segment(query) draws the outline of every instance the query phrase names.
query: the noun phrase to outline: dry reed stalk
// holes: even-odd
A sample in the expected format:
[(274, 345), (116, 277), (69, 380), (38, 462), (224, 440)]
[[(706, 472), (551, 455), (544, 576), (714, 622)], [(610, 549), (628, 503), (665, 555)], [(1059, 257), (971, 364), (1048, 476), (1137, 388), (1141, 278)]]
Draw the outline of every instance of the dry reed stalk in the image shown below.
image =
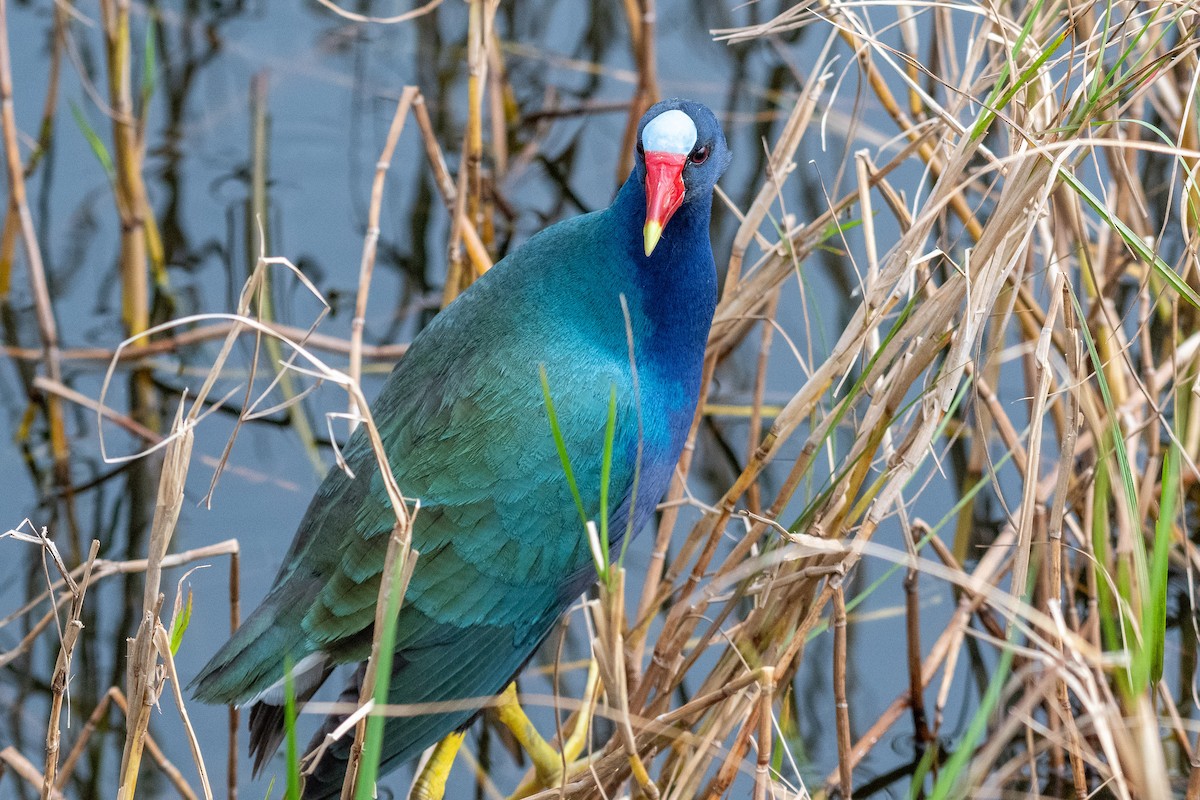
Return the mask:
[[(10, 769), (17, 777), (34, 787), (42, 787), (44, 783), (44, 778), (35, 765), (23, 756), (15, 747), (7, 746), (0, 750), (0, 778), (3, 777), (4, 768)], [(53, 789), (49, 796), (53, 800), (64, 800), (63, 796), (59, 790)]]
[[(508, 144), (508, 125), (516, 110), (516, 102), (505, 64), (501, 40), (493, 24), (486, 56), (492, 80), (487, 83), (488, 114), (491, 125), (490, 135), (492, 150), (492, 183), (499, 186), (508, 170), (509, 161)], [(484, 221), (491, 222), (490, 214)], [(493, 238), (489, 236), (488, 241), (494, 243)]]
[[(27, 179), (34, 171), (47, 151), (52, 138), (56, 116), (63, 46), (67, 21), (67, 11), (63, 6), (55, 4), (53, 15), (53, 35), (51, 36), (47, 85), (36, 148), (30, 155), (22, 170), (23, 177)], [(16, 192), (11, 192), (0, 234), (0, 298), (7, 298), (11, 287), (11, 275), (18, 235), (22, 225)]]
[[(193, 439), (193, 421), (185, 418), (182, 402), (177, 412), (163, 465), (148, 552), (143, 602), (143, 618), (137, 634), (130, 644), (128, 671), (129, 725), (121, 764), (118, 794), (119, 800), (133, 800), (151, 709), (158, 701), (165, 675), (169, 675), (175, 688), (176, 700), (186, 727), (190, 729), (174, 670), (168, 639), (159, 619), (162, 602), (160, 590), (162, 563), (177, 523), (183, 500), (184, 488)], [(194, 744), (193, 755), (199, 772), (205, 796), (208, 800), (212, 798), (202, 757)]]
[[(110, 705), (114, 705), (124, 714), (128, 715), (128, 706), (124, 695), (118, 687), (112, 686), (101, 698), (84, 725), (59, 773), (56, 787), (60, 792), (73, 773), (75, 766), (91, 737), (109, 710)], [(145, 740), (145, 749), (158, 768), (184, 800), (198, 800), (198, 796), (187, 783), (179, 769), (167, 759), (153, 738), (148, 733)]]
[(148, 328), (150, 306), (149, 271), (152, 267), (157, 275), (163, 270), (163, 251), (142, 175), (142, 163), (145, 146), (134, 111), (131, 70), (130, 0), (101, 0), (100, 7), (106, 46), (109, 103), (112, 113), (113, 161), (115, 169), (114, 196), (121, 222), (121, 243), (120, 266), (123, 316), (127, 332), (135, 336)]
[(849, 758), (851, 743), (849, 705), (845, 682), (846, 670), (846, 612), (843, 588), (839, 579), (834, 585), (833, 596), (834, 609), (833, 614), (834, 643), (833, 652), (833, 687), (839, 760), (840, 795), (847, 800), (852, 798), (851, 768)]
[[(121, 363), (144, 360), (154, 356), (171, 354), (180, 349), (227, 336), (236, 323), (223, 322), (209, 326), (189, 329), (177, 334), (163, 337), (147, 343), (131, 345), (117, 353), (112, 348), (88, 347), (63, 348), (59, 350), (60, 361), (111, 361), (115, 358)], [(350, 355), (352, 348), (352, 341), (325, 334), (311, 332), (289, 325), (267, 320), (263, 324), (274, 334), (295, 340), (304, 339), (307, 347), (333, 353)], [(365, 359), (387, 361), (398, 361), (407, 350), (408, 344), (403, 343), (379, 345), (360, 344), (360, 356)], [(20, 360), (35, 361), (44, 357), (43, 351), (37, 349), (3, 345), (0, 350), (7, 357)]]
[[(362, 343), (367, 303), (380, 231), (380, 220), (384, 183), (396, 145), (410, 109), (418, 94), (417, 86), (407, 86), (403, 91), (397, 105), (382, 152), (378, 161), (372, 186), (367, 226), (360, 263), (359, 277), (354, 316), (351, 321), (351, 347), (348, 371), (350, 378), (357, 383), (361, 380)], [(357, 423), (351, 420), (351, 431)]]
[(407, 22), (434, 11), (445, 0), (429, 0), (425, 3), (415, 8), (397, 15), (386, 17), (380, 17), (368, 16), (349, 11), (341, 7), (330, 0), (318, 0), (322, 5), (339, 16), (355, 22), (387, 25)]
[[(468, 72), (468, 117), (462, 145), (463, 163), (453, 195), (454, 201), (452, 208), (448, 270), (443, 293), (443, 306), (447, 305), (480, 274), (490, 265), (486, 244), (479, 236), (479, 231), (484, 228), (483, 167), (483, 115), (488, 73), (488, 51), (493, 40), (492, 31), (499, 0), (469, 0), (467, 64)], [(464, 243), (476, 270), (475, 274), (468, 273), (463, 257)], [(475, 246), (483, 250), (482, 254), (471, 252)]]
[(655, 33), (657, 25), (656, 0), (624, 0), (624, 8), (630, 29), (630, 39), (635, 61), (637, 78), (634, 95), (630, 104), (620, 148), (615, 179), (618, 185), (625, 180), (632, 166), (633, 153), (638, 131), (637, 127), (641, 117), (660, 97), (658, 84)]
[[(230, 707), (228, 711), (228, 744), (226, 760), (227, 790), (228, 800), (237, 800), (238, 792), (238, 746), (240, 722), (240, 708)], [(240, 626), (241, 619), (240, 600), (240, 552), (235, 548), (230, 555), (229, 583), (230, 623), (230, 636), (234, 634)]]
[[(434, 173), (434, 181), (447, 211), (451, 214), (452, 226), (450, 257), (446, 287), (456, 285), (451, 279), (462, 272), (461, 253), (456, 243), (460, 241), (466, 247), (467, 255), (478, 275), (486, 272), (492, 265), (491, 257), (472, 221), (466, 217), (465, 203), (460, 203), (461, 189), (450, 174), (436, 136), (424, 97), (420, 93), (414, 98), (412, 107), (417, 120), (428, 161)], [(460, 185), (465, 179), (465, 172), (460, 172)], [(443, 292), (443, 305), (448, 303)]]
[[(35, 306), (45, 368), (49, 377), (56, 382), (61, 382), (62, 376), (59, 352), (59, 339), (43, 262), (26, 193), (24, 169), (21, 164), (15, 115), (7, 17), (7, 0), (0, 0), (0, 125), (3, 134), (7, 180), (10, 194), (10, 204), (16, 206), (20, 227), (20, 235), (24, 243), (31, 290)], [(69, 482), (68, 468), (69, 448), (61, 405), (55, 396), (45, 398), (51, 449), (54, 458), (56, 479), (63, 485)]]
[(755, 772), (755, 787), (753, 800), (766, 800), (770, 789), (771, 779), (769, 771), (772, 756), (773, 718), (772, 704), (775, 693), (774, 670), (771, 666), (762, 668), (763, 678), (759, 694), (760, 707), (758, 711), (759, 728), (757, 742), (757, 760)]
[(66, 625), (60, 630), (61, 640), (60, 648), (51, 682), (51, 706), (46, 741), (46, 756), (41, 800), (49, 800), (56, 783), (61, 736), (59, 725), (62, 705), (71, 677), (71, 663), (74, 650), (84, 626), (81, 619), (85, 594), (90, 582), (91, 574), (100, 545), (99, 540), (93, 540), (84, 567), (82, 579), (77, 585), (66, 572), (63, 576), (71, 595), (71, 607)]
[[(769, 358), (776, 327), (771, 324), (764, 324), (761, 331), (748, 424), (746, 447), (746, 458), (750, 459), (760, 443), (762, 434), (763, 410), (766, 388)], [(760, 488), (756, 482), (747, 490), (746, 505), (749, 513), (762, 515)], [(769, 322), (776, 318), (781, 293), (777, 293), (769, 300), (764, 312), (764, 317)]]

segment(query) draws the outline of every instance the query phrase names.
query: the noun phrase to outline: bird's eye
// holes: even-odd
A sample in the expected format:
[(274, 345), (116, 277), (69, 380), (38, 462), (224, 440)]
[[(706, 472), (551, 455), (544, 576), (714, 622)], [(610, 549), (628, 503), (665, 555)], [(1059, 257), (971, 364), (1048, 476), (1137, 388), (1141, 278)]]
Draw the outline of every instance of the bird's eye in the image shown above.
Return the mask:
[(709, 155), (709, 148), (706, 146), (701, 146), (692, 151), (688, 159), (694, 164), (701, 164), (705, 162)]

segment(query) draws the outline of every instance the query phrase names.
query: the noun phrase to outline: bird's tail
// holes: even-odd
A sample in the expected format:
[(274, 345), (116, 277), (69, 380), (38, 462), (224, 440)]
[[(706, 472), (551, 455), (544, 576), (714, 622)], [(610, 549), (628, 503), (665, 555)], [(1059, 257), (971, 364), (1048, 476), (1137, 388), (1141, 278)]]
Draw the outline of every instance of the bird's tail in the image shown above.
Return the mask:
[(197, 700), (205, 703), (250, 706), (251, 749), (257, 773), (275, 752), (284, 735), (283, 708), (286, 700), (285, 671), (290, 664), (298, 709), (312, 696), (329, 675), (334, 666), (325, 654), (315, 649), (302, 633), (300, 618), (305, 605), (268, 596), (205, 666), (189, 686)]
[(197, 700), (205, 703), (243, 705), (265, 701), (271, 704), (283, 705), (285, 667), (290, 664), (296, 684), (297, 695), (324, 674), (325, 659), (303, 635), (299, 616), (303, 611), (299, 604), (268, 596), (203, 668), (189, 686)]

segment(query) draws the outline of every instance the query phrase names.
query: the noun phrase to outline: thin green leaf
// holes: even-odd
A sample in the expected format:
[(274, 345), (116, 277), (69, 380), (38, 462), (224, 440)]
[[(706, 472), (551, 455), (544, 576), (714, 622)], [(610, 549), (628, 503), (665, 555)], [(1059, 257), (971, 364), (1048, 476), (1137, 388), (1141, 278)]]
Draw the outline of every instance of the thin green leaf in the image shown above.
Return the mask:
[(88, 143), (93, 153), (101, 165), (110, 181), (115, 180), (115, 169), (113, 161), (104, 143), (90, 125), (78, 106), (73, 101), (70, 105), (74, 119)]
[[(963, 796), (961, 782), (964, 771), (979, 742), (985, 733), (989, 720), (999, 703), (1002, 691), (1009, 674), (1014, 654), (1010, 641), (1004, 649), (984, 695), (966, 732), (939, 774), (931, 795), (931, 800), (946, 800), (951, 797)], [(1010, 638), (1016, 629), (1013, 625), (1009, 632)]]
[[(395, 558), (392, 567), (391, 585), (393, 589), (387, 599), (386, 623), (380, 637), (378, 660), (373, 697), (376, 707), (381, 709), (388, 701), (398, 619), (402, 594), (401, 590), (406, 558)], [(355, 789), (355, 800), (372, 800), (375, 792), (375, 785), (379, 776), (386, 717), (378, 713), (372, 713), (367, 718), (361, 759)]]
[(608, 504), (616, 420), (616, 384), (610, 384), (610, 393), (607, 412), (600, 481), (599, 516), (599, 526), (602, 554), (607, 569), (607, 563), (610, 543), (608, 529)]
[(544, 365), (539, 365), (539, 372), (544, 400), (553, 436), (559, 457), (563, 467), (565, 477), (577, 508), (581, 523), (586, 529), (587, 521), (586, 513), (573, 471), (551, 394), (546, 371)]
[(1195, 307), (1200, 310), (1200, 296), (1153, 251), (1148, 243), (1130, 229), (1121, 219), (1117, 217), (1070, 171), (1063, 169), (1059, 174), (1065, 183), (1078, 193), (1093, 210), (1114, 230), (1139, 258), (1152, 266), (1167, 282), (1173, 289)]
[(156, 87), (158, 74), (156, 53), (157, 49), (155, 19), (151, 18), (147, 21), (144, 45), (144, 51), (141, 93), (141, 112), (143, 119), (145, 118), (149, 101)]
[(1173, 441), (1166, 452), (1163, 465), (1159, 516), (1155, 526), (1155, 538), (1150, 569), (1150, 591), (1149, 602), (1145, 604), (1142, 628), (1149, 662), (1149, 682), (1151, 686), (1158, 683), (1162, 676), (1166, 633), (1166, 614), (1169, 559), (1181, 481), (1180, 454), (1177, 446)]
[(184, 635), (189, 625), (193, 607), (193, 593), (189, 586), (185, 603), (180, 613), (173, 618), (170, 634), (170, 649), (173, 656), (177, 655)]

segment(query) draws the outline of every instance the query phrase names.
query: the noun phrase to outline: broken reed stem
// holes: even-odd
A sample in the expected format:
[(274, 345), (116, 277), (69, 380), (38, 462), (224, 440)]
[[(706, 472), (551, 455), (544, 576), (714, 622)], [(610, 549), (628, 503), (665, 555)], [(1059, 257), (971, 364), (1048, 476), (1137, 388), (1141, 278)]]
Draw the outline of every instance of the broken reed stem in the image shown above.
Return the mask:
[[(380, 232), (380, 217), (385, 180), (395, 148), (411, 107), (418, 94), (418, 87), (408, 86), (403, 90), (395, 111), (384, 146), (377, 164), (372, 187), (367, 226), (360, 263), (359, 277), (354, 316), (351, 321), (351, 346), (348, 371), (351, 381), (361, 383), (362, 344), (367, 304)], [(359, 424), (354, 416), (355, 409), (351, 400), (350, 431)]]
[[(181, 401), (178, 408), (170, 442), (164, 458), (148, 551), (143, 600), (143, 619), (135, 638), (130, 644), (127, 696), (130, 704), (129, 724), (122, 758), (117, 800), (133, 800), (150, 711), (155, 704), (161, 691), (161, 680), (158, 676), (160, 657), (170, 657), (169, 649), (164, 653), (158, 652), (161, 645), (157, 632), (161, 625), (159, 616), (163, 600), (160, 592), (162, 563), (176, 526), (184, 495), (184, 488), (193, 440), (193, 421), (184, 417), (184, 405)], [(204, 776), (203, 761), (196, 752), (197, 765)]]
[(833, 658), (833, 674), (835, 709), (839, 762), (840, 791), (843, 800), (852, 800), (852, 770), (850, 761), (851, 741), (848, 697), (846, 690), (847, 649), (846, 638), (846, 612), (843, 586), (840, 578), (835, 581), (833, 589), (833, 629), (834, 635)]
[(775, 691), (774, 667), (762, 667), (762, 680), (760, 685), (759, 708), (758, 754), (756, 766), (753, 800), (766, 800), (770, 788), (771, 778), (769, 770), (772, 752), (773, 730), (772, 703)]
[(920, 745), (929, 742), (932, 738), (927, 726), (921, 670), (921, 654), (919, 572), (914, 564), (908, 568), (904, 582), (906, 616), (906, 642), (909, 685), (909, 695), (915, 739)]
[[(57, 383), (62, 381), (58, 334), (41, 253), (27, 197), (24, 170), (21, 163), (15, 114), (7, 18), (7, 0), (0, 0), (0, 124), (2, 128), (10, 203), (16, 206), (20, 227), (20, 235), (24, 244), (30, 283), (42, 346), (42, 358), (48, 376)], [(61, 404), (55, 396), (47, 396), (44, 401), (57, 482), (61, 485), (69, 484), (69, 447)]]
[[(161, 561), (164, 569), (222, 555), (235, 554), (237, 550), (237, 540), (227, 540), (220, 543), (168, 556)], [(63, 597), (44, 616), (31, 626), (30, 630), (17, 646), (0, 654), (0, 667), (6, 666), (29, 649), (38, 635), (53, 621), (58, 609), (66, 604), (68, 597)], [(100, 559), (95, 562), (91, 579), (91, 584), (116, 574), (130, 574), (145, 571), (147, 567), (147, 559), (116, 562)], [(53, 593), (61, 590), (67, 583), (65, 579), (55, 582), (46, 590), (15, 611), (0, 620), (0, 629), (30, 612), (38, 605), (53, 597)], [(81, 565), (70, 572), (70, 578), (77, 581), (80, 577), (86, 565)]]
[[(81, 730), (79, 736), (63, 764), (58, 776), (56, 789), (60, 791), (73, 774), (76, 763), (107, 713), (110, 705), (115, 705), (123, 715), (128, 715), (128, 706), (125, 696), (118, 687), (112, 686), (101, 698)], [(179, 769), (166, 758), (151, 735), (147, 734), (145, 740), (145, 750), (159, 769), (184, 800), (198, 800), (198, 796), (187, 783)]]
[(136, 636), (129, 641), (129, 654), (127, 668), (127, 683), (130, 702), (127, 711), (127, 730), (120, 769), (117, 800), (134, 800), (142, 752), (145, 745), (151, 710), (157, 701), (161, 688), (155, 670), (157, 665), (153, 645), (153, 630), (162, 607), (160, 602), (144, 614)]
[(63, 700), (68, 688), (71, 676), (71, 664), (75, 646), (83, 629), (82, 614), (84, 598), (89, 585), (93, 567), (100, 545), (99, 540), (93, 540), (84, 566), (83, 577), (77, 586), (67, 575), (62, 576), (68, 583), (72, 596), (70, 614), (62, 632), (62, 639), (51, 683), (51, 706), (47, 731), (45, 767), (42, 788), (42, 800), (49, 800), (57, 781), (58, 758), (61, 740), (60, 721)]
[[(228, 709), (228, 745), (226, 763), (227, 782), (226, 787), (228, 800), (238, 800), (238, 735), (240, 724), (240, 707), (231, 704)], [(234, 635), (240, 626), (240, 552), (235, 548), (230, 554), (230, 567), (228, 575), (228, 583), (230, 610), (230, 636)]]

